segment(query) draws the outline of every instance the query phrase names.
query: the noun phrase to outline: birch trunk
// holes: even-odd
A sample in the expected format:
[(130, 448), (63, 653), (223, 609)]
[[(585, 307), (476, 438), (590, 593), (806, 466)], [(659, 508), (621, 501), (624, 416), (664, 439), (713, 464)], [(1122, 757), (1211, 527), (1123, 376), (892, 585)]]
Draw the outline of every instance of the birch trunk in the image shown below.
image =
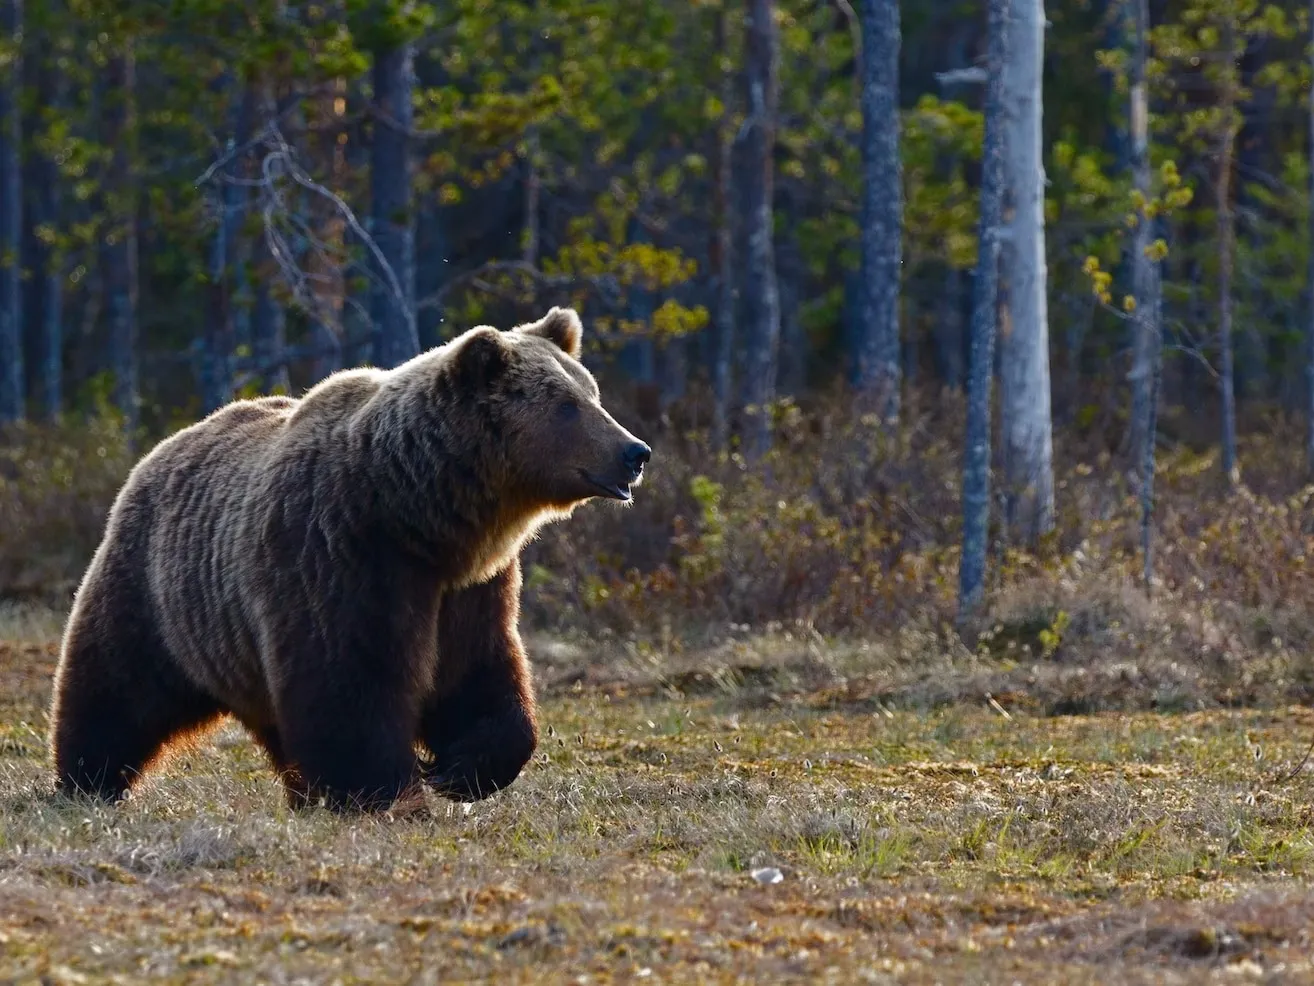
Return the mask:
[[(1133, 469), (1143, 482), (1146, 478), (1146, 463), (1152, 470), (1154, 437), (1152, 425), (1157, 410), (1151, 406), (1154, 377), (1161, 343), (1160, 329), (1155, 318), (1155, 269), (1148, 252), (1152, 243), (1153, 224), (1142, 207), (1138, 212), (1131, 250), (1134, 308), (1133, 315), (1133, 361), (1130, 377), (1132, 388), (1132, 407), (1130, 452)], [(1131, 26), (1133, 47), (1130, 68), (1130, 142), (1133, 185), (1142, 203), (1149, 201), (1151, 186), (1148, 135), (1148, 101), (1146, 77), (1148, 19), (1148, 0), (1131, 0), (1129, 6), (1134, 22)]]
[(1043, 39), (1045, 20), (1042, 0), (1013, 0), (1009, 25), (1009, 53), (1003, 72), (1003, 111), (1007, 233), (1002, 242), (1005, 301), (1001, 315), (1001, 403), (1004, 449), (1006, 520), (1012, 535), (1020, 544), (1033, 545), (1054, 527), (1054, 502), (1044, 214), (1044, 175), (1041, 153)]
[(1130, 75), (1130, 141), (1133, 184), (1141, 200), (1132, 246), (1133, 292), (1133, 340), (1131, 448), (1133, 468), (1140, 485), (1141, 513), (1142, 578), (1148, 592), (1153, 581), (1153, 524), (1156, 436), (1162, 376), (1161, 282), (1160, 262), (1150, 256), (1156, 224), (1143, 207), (1151, 195), (1148, 125), (1148, 99), (1146, 73), (1148, 54), (1149, 0), (1131, 0), (1133, 45)]

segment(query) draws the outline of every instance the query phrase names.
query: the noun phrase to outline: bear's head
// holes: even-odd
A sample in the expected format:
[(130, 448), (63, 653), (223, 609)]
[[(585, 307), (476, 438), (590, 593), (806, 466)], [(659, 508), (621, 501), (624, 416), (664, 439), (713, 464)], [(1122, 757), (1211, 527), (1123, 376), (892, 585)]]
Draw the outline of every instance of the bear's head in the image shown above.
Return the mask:
[(507, 480), (514, 492), (543, 506), (566, 509), (595, 496), (628, 503), (632, 498), (632, 487), (640, 483), (652, 450), (619, 424), (601, 405), (596, 380), (579, 361), (583, 328), (575, 310), (554, 307), (541, 319), (505, 332), (486, 326), (476, 327), (452, 342), (452, 358), (460, 391), (486, 408), (506, 455)]

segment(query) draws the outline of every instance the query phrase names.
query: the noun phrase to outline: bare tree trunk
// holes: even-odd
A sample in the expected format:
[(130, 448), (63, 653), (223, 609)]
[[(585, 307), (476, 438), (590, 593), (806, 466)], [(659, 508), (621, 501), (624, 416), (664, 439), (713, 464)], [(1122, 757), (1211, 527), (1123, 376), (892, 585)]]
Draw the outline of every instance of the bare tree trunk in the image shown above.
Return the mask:
[[(1310, 310), (1305, 325), (1305, 466), (1310, 476), (1314, 476), (1314, 85), (1310, 86), (1310, 143), (1306, 163), (1309, 168), (1309, 223), (1310, 252), (1308, 285)], [(1314, 73), (1314, 0), (1310, 0), (1310, 71)]]
[(1130, 160), (1134, 187), (1139, 200), (1132, 246), (1133, 294), (1133, 342), (1131, 443), (1132, 469), (1139, 482), (1141, 510), (1142, 577), (1147, 593), (1151, 591), (1153, 578), (1153, 519), (1157, 423), (1162, 379), (1162, 290), (1160, 261), (1151, 255), (1156, 224), (1146, 207), (1152, 193), (1149, 151), (1147, 69), (1148, 52), (1149, 0), (1131, 0), (1133, 50), (1130, 67)]
[(1130, 142), (1133, 185), (1140, 199), (1131, 251), (1135, 308), (1133, 312), (1133, 365), (1129, 376), (1132, 386), (1132, 406), (1130, 452), (1132, 467), (1142, 481), (1147, 478), (1146, 463), (1152, 471), (1154, 462), (1152, 424), (1157, 410), (1150, 405), (1155, 371), (1161, 343), (1160, 328), (1155, 319), (1154, 288), (1157, 280), (1154, 262), (1150, 257), (1153, 223), (1144, 206), (1151, 194), (1148, 130), (1148, 100), (1146, 76), (1149, 0), (1131, 0), (1133, 47), (1130, 68)]
[(973, 288), (963, 484), (963, 542), (960, 566), (959, 620), (971, 618), (983, 599), (989, 523), (991, 438), (991, 389), (993, 374), (1004, 183), (1003, 160), (1003, 75), (1008, 56), (1010, 0), (988, 0), (988, 76), (985, 100), (985, 132), (982, 163), (977, 265)]
[[(219, 172), (216, 198), (219, 208), (219, 217), (211, 250), (205, 321), (206, 328), (203, 361), (202, 399), (205, 412), (209, 413), (231, 402), (234, 396), (235, 359), (237, 346), (235, 285), (240, 249), (238, 242), (243, 215), (245, 190), (238, 180), (242, 177), (240, 164), (241, 148), (248, 140), (249, 120), (247, 97), (242, 93), (237, 95), (232, 130), (226, 151), (229, 160)], [(231, 92), (238, 83), (229, 73), (227, 84)]]
[(1042, 0), (1013, 0), (1009, 29), (1009, 56), (1003, 74), (1004, 118), (1009, 128), (1004, 138), (1005, 181), (1008, 198), (1008, 234), (1003, 241), (1002, 258), (1006, 299), (1001, 326), (1001, 405), (1004, 440), (1005, 498), (1008, 527), (1019, 543), (1033, 545), (1054, 527), (1051, 400), (1048, 341), (1047, 290), (1044, 220), (1044, 177), (1041, 149), (1043, 35), (1045, 21)]
[[(446, 283), (446, 231), (444, 227), (445, 217), (434, 197), (430, 196), (418, 208), (416, 221), (417, 297), (433, 299)], [(416, 313), (418, 342), (422, 348), (433, 348), (445, 340), (443, 311), (439, 305), (430, 304)]]
[(137, 219), (136, 184), (132, 169), (135, 145), (135, 65), (131, 42), (124, 42), (124, 48), (109, 59), (103, 74), (103, 85), (106, 98), (102, 115), (106, 146), (112, 150), (106, 183), (110, 225), (103, 236), (102, 261), (105, 298), (110, 330), (110, 367), (113, 377), (113, 403), (122, 415), (129, 435), (135, 435), (139, 423), (138, 346), (137, 301), (138, 296)]
[(274, 263), (262, 234), (256, 244), (254, 265), (257, 278), (254, 291), (252, 317), (253, 348), (256, 365), (276, 367), (262, 377), (261, 386), (266, 391), (288, 392), (290, 387), (286, 365), (280, 361), (286, 345), (285, 314), (282, 306), (274, 297), (271, 290), (271, 281), (275, 278)]
[[(1307, 165), (1309, 173), (1309, 264), (1306, 289), (1309, 293), (1309, 309), (1306, 327), (1306, 463), (1309, 474), (1314, 477), (1314, 87), (1312, 85), (1309, 98), (1309, 145), (1307, 151)], [(1311, 38), (1309, 59), (1311, 71), (1314, 72), (1314, 0), (1310, 0), (1310, 12)]]
[[(374, 259), (364, 239), (354, 229), (346, 228), (342, 231), (344, 254), (348, 259), (342, 266), (341, 363), (346, 366), (363, 366), (372, 362), (378, 335), (371, 315), (373, 283), (368, 273), (374, 266)], [(343, 129), (333, 136), (340, 151), (333, 154), (335, 187), (345, 189), (353, 174), (369, 174), (370, 158), (363, 124), (343, 122)], [(344, 81), (346, 117), (366, 117), (370, 114), (369, 97), (359, 80)], [(417, 340), (422, 336), (417, 312), (416, 326)], [(419, 216), (416, 224), (418, 236)]]
[(382, 367), (393, 367), (419, 353), (415, 314), (414, 219), (412, 205), (411, 132), (413, 125), (413, 45), (405, 43), (375, 52), (374, 69), (373, 145), (371, 171), (372, 233), (389, 270), (377, 270), (371, 297), (371, 316), (377, 335), (375, 362)]
[[(210, 252), (204, 320), (204, 344), (201, 356), (201, 390), (203, 410), (207, 415), (232, 401), (234, 342), (232, 337), (231, 302), (228, 289), (226, 271), (227, 247), (226, 236), (228, 232), (227, 223), (221, 219), (215, 232)], [(224, 190), (220, 189), (217, 196), (222, 206)]]
[(236, 144), (241, 151), (230, 167), (237, 180), (225, 185), (224, 206), (224, 221), (228, 227), (225, 236), (227, 250), (226, 265), (230, 286), (232, 337), (235, 347), (251, 351), (252, 344), (251, 327), (252, 296), (248, 265), (251, 256), (250, 243), (244, 233), (251, 205), (251, 189), (241, 181), (253, 179), (249, 146), (254, 131), (257, 95), (254, 88), (238, 81), (237, 102), (233, 109), (233, 128)]
[[(263, 227), (254, 244), (252, 259), (252, 273), (255, 280), (252, 305), (251, 326), (253, 352), (257, 366), (274, 368), (262, 376), (261, 385), (265, 391), (289, 392), (290, 386), (286, 364), (281, 360), (286, 344), (285, 311), (273, 294), (272, 286), (278, 277), (278, 266), (271, 253), (266, 234)], [(259, 117), (266, 122), (277, 117), (278, 109), (272, 83), (265, 80), (260, 83), (259, 104)]]
[(1226, 484), (1231, 488), (1239, 479), (1236, 449), (1236, 422), (1233, 345), (1233, 301), (1232, 294), (1235, 246), (1235, 219), (1232, 206), (1231, 175), (1233, 164), (1236, 130), (1236, 63), (1234, 15), (1230, 12), (1225, 15), (1223, 42), (1228, 61), (1221, 103), (1223, 130), (1215, 188), (1218, 222), (1219, 278), (1218, 284), (1220, 368), (1222, 397), (1222, 461)]
[(771, 406), (774, 400), (780, 317), (773, 239), (773, 156), (778, 98), (778, 41), (774, 15), (774, 0), (749, 0), (746, 19), (745, 85), (747, 118), (744, 130), (745, 163), (741, 185), (744, 191), (747, 252), (747, 279), (743, 286), (747, 370), (744, 392), (747, 414), (745, 452), (750, 459), (758, 459), (769, 450), (771, 438)]
[[(722, 111), (718, 129), (716, 167), (716, 236), (714, 245), (717, 292), (715, 322), (715, 350), (712, 357), (713, 411), (712, 438), (715, 449), (723, 450), (728, 446), (730, 409), (733, 392), (732, 364), (735, 341), (735, 281), (732, 178), (734, 132), (733, 127), (734, 77), (732, 72), (722, 70)], [(725, 53), (728, 42), (726, 4), (714, 13), (715, 50)]]
[(898, 78), (901, 37), (898, 0), (860, 0), (859, 6), (862, 29), (861, 84), (863, 186), (861, 242), (862, 293), (859, 310), (858, 388), (875, 397), (875, 410), (885, 422), (898, 417), (900, 398), (900, 352), (899, 307), (902, 259), (902, 202)]
[[(312, 344), (311, 374), (313, 381), (319, 381), (341, 369), (349, 356), (347, 316), (349, 291), (347, 272), (342, 259), (347, 251), (350, 234), (345, 218), (333, 204), (320, 195), (303, 195), (311, 225), (320, 241), (328, 246), (324, 250), (309, 249), (306, 258), (307, 272), (314, 276), (309, 290), (314, 296), (310, 329)], [(341, 121), (349, 91), (347, 81), (339, 76), (309, 107), (303, 97), (301, 113), (314, 112), (317, 127), (305, 129), (306, 154), (316, 155), (334, 187), (341, 188), (347, 152), (339, 142)]]
[(800, 212), (796, 193), (785, 187), (779, 197), (780, 219), (775, 247), (781, 324), (778, 369), (776, 385), (778, 392), (788, 395), (800, 395), (807, 386), (808, 340), (802, 318), (802, 306), (806, 268), (797, 235), (800, 219)]
[[(1156, 446), (1155, 441), (1162, 377), (1162, 348), (1160, 335), (1162, 299), (1161, 264), (1138, 260), (1147, 269), (1141, 274), (1145, 282), (1137, 288), (1146, 292), (1136, 296), (1137, 312), (1146, 309), (1144, 320), (1154, 332), (1153, 342), (1146, 347), (1148, 354), (1149, 391), (1146, 402), (1145, 439), (1140, 449), (1141, 457), (1139, 462), (1141, 507), (1142, 575), (1147, 594), (1153, 590), (1153, 520)], [(1143, 215), (1140, 222), (1153, 228), (1154, 222)]]
[(22, 288), (21, 263), (22, 203), (21, 147), (22, 143), (21, 113), (22, 65), (17, 49), (22, 35), (22, 0), (0, 0), (0, 36), (6, 44), (15, 46), (15, 52), (0, 76), (0, 424), (23, 419), (25, 406), (23, 350)]
[[(64, 259), (60, 250), (38, 238), (34, 275), (38, 281), (36, 289), (41, 322), (36, 328), (36, 376), (41, 413), (45, 420), (52, 422), (58, 419), (62, 409), (63, 377)], [(39, 154), (36, 169), (38, 180), (33, 199), (36, 213), (32, 218), (32, 226), (43, 225), (51, 229), (57, 228), (60, 220), (60, 192), (62, 185), (57, 164), (49, 155)], [(46, 50), (42, 65), (38, 69), (38, 103), (44, 109), (57, 114), (62, 106), (65, 89), (62, 74), (53, 61), (52, 51)]]
[(942, 288), (936, 300), (933, 327), (933, 339), (937, 370), (943, 385), (954, 391), (960, 390), (963, 384), (964, 362), (963, 273), (947, 264), (938, 275), (942, 280)]

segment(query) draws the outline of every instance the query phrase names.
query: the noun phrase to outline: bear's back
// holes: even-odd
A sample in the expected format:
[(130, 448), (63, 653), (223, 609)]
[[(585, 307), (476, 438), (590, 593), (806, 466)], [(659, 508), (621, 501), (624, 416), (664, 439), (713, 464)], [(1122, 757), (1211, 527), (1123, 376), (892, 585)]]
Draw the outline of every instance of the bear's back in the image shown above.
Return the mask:
[(313, 505), (330, 459), (343, 466), (345, 435), (357, 413), (378, 392), (386, 371), (366, 369), (337, 372), (300, 398), (270, 397), (234, 402), (164, 442), (139, 468), (140, 498), (148, 502), (152, 518), (146, 560), (152, 600), (169, 649), (200, 682), (259, 719), (269, 712), (260, 656), (264, 603), (286, 604), (301, 582), (296, 571)]
[(255, 701), (261, 690), (252, 634), (241, 617), (238, 589), (248, 551), (239, 538), (244, 512), (271, 455), (275, 454), (299, 401), (281, 396), (234, 402), (160, 443), (135, 469), (116, 506), (123, 545), (133, 545), (146, 578), (147, 593), (164, 644), (194, 679), (236, 697), (246, 693)]

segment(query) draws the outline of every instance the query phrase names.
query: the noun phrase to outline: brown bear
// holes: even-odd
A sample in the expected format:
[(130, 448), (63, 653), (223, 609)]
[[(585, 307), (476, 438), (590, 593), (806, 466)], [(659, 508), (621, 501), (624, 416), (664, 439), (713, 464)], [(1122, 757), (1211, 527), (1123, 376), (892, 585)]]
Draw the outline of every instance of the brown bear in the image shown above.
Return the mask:
[(335, 808), (385, 809), (420, 779), (458, 801), (483, 798), (513, 782), (537, 746), (537, 724), (530, 672), (517, 627), (521, 581), (518, 552), (540, 527), (595, 496), (628, 502), (651, 451), (603, 410), (595, 380), (579, 361), (582, 325), (574, 310), (553, 308), (542, 320), (505, 332), (483, 325), (392, 370), (358, 369), (336, 373), (297, 399), (274, 397), (237, 401), (163, 441), (133, 469), (111, 511), (104, 537), (76, 594), (55, 678), (50, 739), (59, 789), (117, 800), (172, 739), (199, 730), (228, 712), (266, 749), (295, 806), (322, 799)]

